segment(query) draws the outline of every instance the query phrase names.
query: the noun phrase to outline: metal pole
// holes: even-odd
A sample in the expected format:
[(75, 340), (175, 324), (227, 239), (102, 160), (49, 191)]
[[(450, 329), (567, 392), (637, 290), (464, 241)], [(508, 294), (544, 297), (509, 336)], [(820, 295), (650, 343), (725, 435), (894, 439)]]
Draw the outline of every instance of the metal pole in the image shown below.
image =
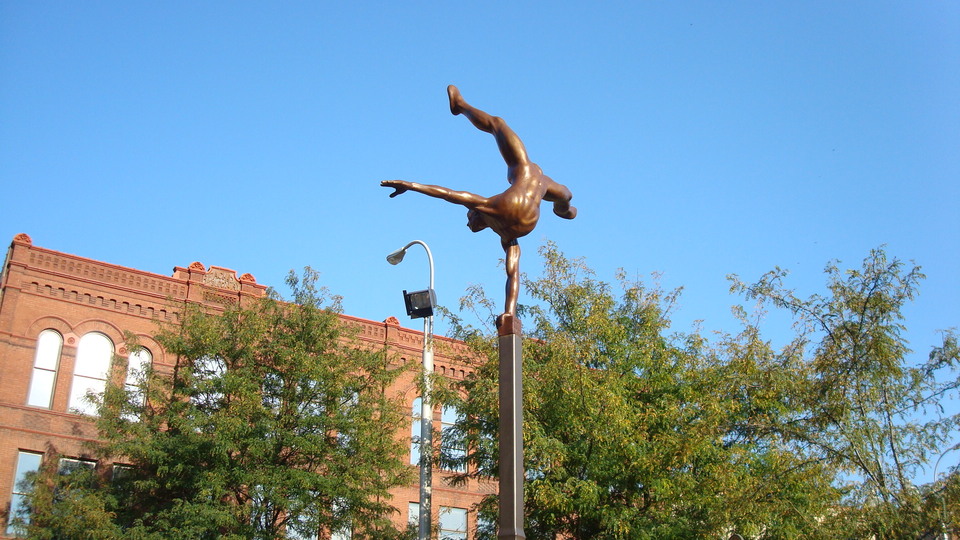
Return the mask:
[[(432, 484), (433, 448), (432, 438), (433, 430), (433, 409), (431, 397), (432, 389), (432, 376), (434, 371), (433, 358), (433, 315), (424, 318), (424, 331), (422, 355), (423, 383), (424, 392), (421, 398), (420, 455), (420, 485), (419, 493), (420, 501), (418, 527), (418, 540), (431, 540), (432, 514)], [(429, 268), (429, 291), (434, 290), (434, 262), (430, 248), (424, 241), (414, 240), (406, 245), (395, 253), (401, 255), (397, 260), (391, 260), (392, 255), (387, 260), (396, 265), (402, 258), (407, 249), (415, 244), (422, 246), (425, 250), (428, 258)]]
[[(433, 365), (433, 317), (429, 316), (424, 319), (424, 342), (422, 356), (423, 378), (424, 393), (421, 399), (420, 462), (420, 493), (419, 540), (430, 540), (431, 534), (432, 499), (432, 477), (433, 455), (432, 432), (433, 409), (431, 400)], [(431, 271), (431, 290), (432, 286), (432, 269)]]

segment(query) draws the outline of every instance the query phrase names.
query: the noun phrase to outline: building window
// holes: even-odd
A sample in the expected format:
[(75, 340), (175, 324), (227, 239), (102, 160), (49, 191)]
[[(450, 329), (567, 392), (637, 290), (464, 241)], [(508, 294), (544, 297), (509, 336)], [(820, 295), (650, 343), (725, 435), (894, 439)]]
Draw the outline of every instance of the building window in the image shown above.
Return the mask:
[[(139, 410), (145, 405), (146, 399), (145, 384), (146, 386), (146, 374), (152, 363), (152, 354), (147, 348), (140, 348), (129, 355), (125, 383), (125, 390), (129, 398), (129, 403), (135, 407), (135, 410)], [(128, 413), (123, 416), (130, 421), (139, 421), (139, 416), (132, 413)]]
[(261, 389), (261, 400), (264, 408), (275, 414), (279, 414), (281, 410), (284, 400), (285, 382), (279, 373), (273, 372), (264, 373)]
[(57, 372), (61, 355), (63, 339), (59, 333), (53, 330), (48, 329), (41, 332), (38, 337), (35, 355), (32, 377), (27, 401), (27, 405), (46, 408), (51, 408)]
[(92, 402), (88, 396), (93, 395), (101, 395), (104, 391), (108, 372), (113, 354), (113, 342), (106, 336), (99, 333), (89, 333), (81, 337), (78, 346), (73, 379), (69, 401), (69, 409), (80, 414), (95, 415), (97, 411), (96, 404)]
[(29, 522), (29, 516), (19, 515), (24, 511), (25, 499), (32, 487), (27, 478), (28, 474), (38, 472), (40, 468), (43, 454), (34, 452), (20, 451), (18, 457), (16, 472), (13, 487), (6, 531), (6, 535), (22, 535), (25, 531), (25, 527)]
[(467, 540), (467, 510), (462, 508), (448, 507), (441, 506), (439, 514), (439, 536), (440, 540)]
[(84, 460), (71, 458), (61, 458), (59, 462), (58, 474), (65, 476), (81, 471), (91, 471), (95, 469), (96, 465), (95, 461)]
[(277, 518), (278, 510), (282, 510), (286, 515), (286, 520), (282, 537), (291, 540), (317, 540), (318, 536), (315, 516), (316, 508), (313, 504), (301, 505), (291, 498), (286, 508), (278, 509), (271, 500), (271, 495), (277, 495), (276, 491), (266, 489), (259, 485), (253, 487), (249, 492), (251, 507), (251, 523), (256, 529), (255, 538), (274, 538), (275, 536), (266, 534), (268, 530), (273, 529)]
[(350, 540), (352, 537), (352, 528), (348, 525), (346, 525), (332, 532), (330, 538), (332, 540)]
[(111, 481), (116, 482), (121, 482), (130, 479), (134, 473), (134, 467), (131, 465), (118, 463), (114, 463), (112, 468)]
[[(346, 522), (331, 532), (330, 540), (352, 540), (352, 523), (347, 519)], [(335, 499), (332, 508), (334, 517), (342, 521), (346, 516), (348, 509), (346, 502), (341, 499)]]
[[(354, 439), (349, 430), (353, 429), (354, 422), (344, 422), (343, 427), (337, 432), (338, 445), (345, 449), (349, 453), (353, 452), (352, 447)], [(355, 392), (348, 392), (341, 403), (341, 416), (348, 419), (359, 404), (359, 393)]]
[(307, 516), (302, 514), (297, 516), (291, 517), (286, 526), (285, 537), (290, 540), (316, 540), (320, 537), (317, 532), (312, 531), (308, 533), (301, 532), (302, 529), (310, 529), (309, 525), (310, 521)]
[(205, 356), (195, 360), (193, 368), (193, 375), (196, 385), (196, 392), (192, 398), (195, 405), (199, 408), (214, 411), (222, 407), (225, 397), (223, 390), (224, 383), (223, 379), (227, 369), (226, 364), (222, 358), (211, 356)]
[(475, 538), (478, 540), (496, 540), (497, 536), (497, 525), (494, 519), (483, 514), (478, 513), (476, 523), (476, 534)]
[(408, 525), (418, 530), (419, 528), (420, 504), (416, 502), (408, 502)]
[(419, 466), (421, 458), (421, 453), (420, 449), (421, 439), (422, 399), (418, 397), (413, 400), (412, 408), (410, 458), (410, 464)]
[(445, 463), (444, 468), (456, 472), (466, 472), (465, 459), (466, 454), (462, 439), (454, 431), (455, 424), (460, 420), (462, 416), (457, 408), (453, 406), (444, 406), (441, 415), (441, 454)]

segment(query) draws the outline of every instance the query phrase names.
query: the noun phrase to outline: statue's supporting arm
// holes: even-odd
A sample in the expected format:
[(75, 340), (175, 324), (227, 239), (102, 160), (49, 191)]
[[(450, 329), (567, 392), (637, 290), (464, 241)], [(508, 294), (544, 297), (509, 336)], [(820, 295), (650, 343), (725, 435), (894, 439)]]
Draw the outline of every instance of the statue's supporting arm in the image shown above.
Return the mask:
[(502, 244), (505, 254), (505, 267), (507, 276), (505, 292), (505, 314), (514, 315), (516, 314), (520, 285), (520, 272), (519, 268), (520, 252), (520, 247), (516, 239), (509, 241), (503, 241)]

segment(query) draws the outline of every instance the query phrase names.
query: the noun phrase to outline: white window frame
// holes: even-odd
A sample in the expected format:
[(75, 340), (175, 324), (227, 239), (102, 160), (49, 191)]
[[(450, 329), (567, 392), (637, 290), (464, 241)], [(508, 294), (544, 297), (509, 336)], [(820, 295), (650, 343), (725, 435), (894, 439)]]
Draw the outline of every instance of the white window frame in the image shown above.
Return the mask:
[(408, 502), (408, 525), (412, 525), (413, 527), (417, 528), (419, 527), (420, 507), (420, 502)]
[(97, 414), (96, 405), (87, 398), (89, 394), (102, 395), (105, 389), (115, 348), (111, 339), (103, 333), (97, 332), (90, 332), (81, 337), (78, 346), (68, 407), (70, 411), (85, 415), (93, 416)]
[(31, 380), (26, 405), (48, 409), (52, 406), (62, 350), (63, 338), (60, 333), (52, 329), (45, 329), (38, 335)]
[(468, 540), (468, 510), (463, 508), (441, 506), (439, 514), (439, 523), (438, 530), (439, 540)]

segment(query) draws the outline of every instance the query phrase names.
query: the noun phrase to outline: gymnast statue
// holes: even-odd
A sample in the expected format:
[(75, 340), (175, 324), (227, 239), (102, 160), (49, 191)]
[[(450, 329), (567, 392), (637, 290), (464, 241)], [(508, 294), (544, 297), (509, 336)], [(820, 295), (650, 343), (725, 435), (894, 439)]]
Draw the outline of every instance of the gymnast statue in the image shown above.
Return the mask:
[(457, 191), (444, 187), (400, 180), (384, 180), (381, 185), (395, 190), (389, 197), (395, 197), (407, 191), (414, 191), (467, 207), (467, 225), (474, 233), (490, 227), (499, 236), (505, 253), (506, 281), (505, 311), (497, 320), (498, 327), (515, 325), (520, 276), (519, 267), (520, 249), (517, 239), (533, 231), (540, 217), (540, 202), (545, 200), (553, 203), (553, 212), (562, 218), (571, 219), (576, 218), (576, 208), (570, 205), (572, 194), (568, 188), (546, 176), (538, 165), (529, 160), (525, 147), (520, 139), (502, 118), (491, 115), (468, 104), (454, 85), (447, 88), (451, 113), (455, 115), (463, 114), (476, 128), (494, 135), (501, 154), (507, 166), (507, 180), (510, 186), (503, 192), (489, 198), (464, 191)]

